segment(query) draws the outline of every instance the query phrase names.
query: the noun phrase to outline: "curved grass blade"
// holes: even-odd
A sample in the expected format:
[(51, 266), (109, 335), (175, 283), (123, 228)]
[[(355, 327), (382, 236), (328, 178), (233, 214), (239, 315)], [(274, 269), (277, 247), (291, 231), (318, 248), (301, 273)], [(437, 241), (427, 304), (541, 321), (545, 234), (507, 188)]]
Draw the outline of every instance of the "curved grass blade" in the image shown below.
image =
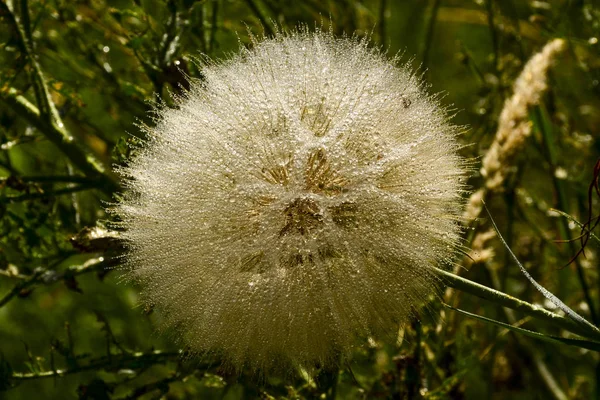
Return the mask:
[(589, 328), (587, 325), (581, 325), (575, 321), (568, 317), (551, 312), (542, 307), (520, 300), (507, 294), (477, 283), (438, 268), (432, 267), (435, 273), (439, 275), (444, 283), (453, 288), (500, 305), (523, 313), (543, 321), (549, 322), (555, 326), (584, 337), (591, 339), (600, 341), (600, 332)]
[(501, 234), (484, 201), (482, 200), (483, 205), (498, 236), (505, 248), (519, 267), (524, 276), (533, 284), (538, 291), (566, 314), (566, 315), (579, 324), (595, 331), (596, 333), (600, 331), (599, 329), (573, 310), (564, 303), (557, 297), (538, 283), (528, 272), (523, 266), (508, 245)]
[(598, 352), (600, 352), (600, 342), (591, 341), (579, 339), (562, 338), (557, 336), (549, 335), (514, 326), (509, 324), (475, 314), (444, 304), (445, 307), (464, 315), (489, 323), (508, 329), (514, 332), (518, 333), (537, 339), (546, 341), (552, 343), (559, 343), (586, 349)]
[(599, 244), (600, 242), (600, 238), (592, 232), (588, 230), (587, 229), (584, 224), (575, 219), (574, 217), (560, 210), (552, 208), (549, 210), (555, 212), (571, 221), (576, 224), (579, 228), (583, 229), (585, 233), (589, 233), (590, 237), (597, 241)]

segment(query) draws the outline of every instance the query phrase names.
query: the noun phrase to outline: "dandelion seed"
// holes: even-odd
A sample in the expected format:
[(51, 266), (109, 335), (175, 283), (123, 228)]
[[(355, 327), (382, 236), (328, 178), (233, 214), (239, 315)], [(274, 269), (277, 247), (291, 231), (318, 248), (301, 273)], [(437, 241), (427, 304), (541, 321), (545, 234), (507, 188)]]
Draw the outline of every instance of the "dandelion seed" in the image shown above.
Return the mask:
[(463, 162), (457, 154), (456, 127), (450, 125), (438, 103), (424, 92), (421, 82), (410, 71), (369, 48), (366, 41), (303, 31), (262, 40), (227, 61), (205, 66), (202, 81), (195, 81), (176, 109), (161, 109), (156, 127), (149, 130), (150, 139), (122, 172), (128, 179), (129, 191), (114, 210), (122, 220), (123, 236), (129, 245), (125, 260), (131, 277), (142, 285), (144, 301), (162, 313), (166, 326), (198, 353), (216, 354), (235, 368), (268, 369), (298, 365), (309, 370), (319, 365), (334, 365), (369, 337), (395, 336), (399, 325), (406, 323), (412, 310), (434, 292), (437, 280), (429, 267), (449, 260), (459, 239)]

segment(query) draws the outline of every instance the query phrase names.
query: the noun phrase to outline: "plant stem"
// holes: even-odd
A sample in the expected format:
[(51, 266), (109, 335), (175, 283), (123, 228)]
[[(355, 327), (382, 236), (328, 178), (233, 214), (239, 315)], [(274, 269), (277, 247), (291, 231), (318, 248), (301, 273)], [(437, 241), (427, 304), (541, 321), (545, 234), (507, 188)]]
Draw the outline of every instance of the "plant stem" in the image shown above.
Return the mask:
[(480, 298), (488, 300), (508, 308), (519, 311), (531, 316), (551, 323), (564, 329), (582, 336), (593, 339), (600, 340), (600, 331), (584, 325), (581, 325), (572, 320), (544, 309), (540, 307), (521, 300), (499, 291), (479, 284), (451, 273), (438, 268), (434, 268), (435, 272), (439, 275), (443, 282), (455, 289), (474, 295)]
[(52, 378), (87, 371), (104, 369), (105, 370), (132, 369), (136, 369), (147, 365), (179, 360), (182, 356), (182, 352), (166, 352), (154, 351), (150, 353), (131, 353), (116, 355), (106, 356), (91, 360), (86, 364), (68, 369), (47, 371), (35, 373), (13, 373), (11, 379), (15, 381), (20, 381), (44, 378)]
[(94, 183), (84, 176), (68, 175), (50, 175), (28, 176), (17, 176), (12, 177), (0, 178), (0, 183), (1, 183), (13, 178), (23, 182), (46, 183), (71, 183), (90, 184)]
[(275, 32), (269, 23), (267, 19), (263, 14), (261, 10), (257, 4), (254, 0), (246, 0), (246, 2), (248, 6), (259, 20), (261, 25), (269, 36), (274, 36)]
[(427, 27), (423, 43), (424, 43), (422, 53), (422, 67), (424, 71), (427, 71), (428, 63), (429, 59), (429, 50), (430, 50), (433, 38), (434, 28), (437, 21), (437, 15), (441, 4), (441, 0), (433, 0), (433, 4), (432, 4)]
[[(24, 290), (41, 282), (45, 282), (45, 274), (50, 270), (39, 268), (32, 274), (28, 276), (21, 275), (13, 276), (16, 278), (21, 280), (4, 297), (0, 298), (0, 308), (7, 304), (9, 302), (16, 296)], [(79, 265), (71, 266), (64, 272), (52, 276), (51, 282), (56, 282), (63, 279), (72, 278), (87, 272), (103, 270), (102, 269), (111, 262), (106, 260), (102, 257), (95, 258), (92, 258)]]
[(218, 21), (219, 15), (219, 10), (220, 0), (218, 0), (213, 2), (213, 5), (211, 19), (211, 23), (209, 32), (208, 51), (210, 52), (214, 51), (216, 43), (216, 36), (219, 20)]
[(498, 52), (499, 54), (498, 40), (495, 27), (493, 5), (493, 0), (486, 0), (485, 2), (487, 14), (488, 23), (492, 44), (493, 52), (494, 60), (493, 58), (495, 72), (498, 73)]
[(30, 123), (41, 132), (68, 157), (71, 162), (76, 166), (89, 178), (98, 182), (98, 187), (105, 193), (109, 195), (121, 189), (116, 180), (107, 174), (101, 163), (89, 152), (77, 143), (63, 125), (59, 125), (56, 120), (44, 120), (40, 114), (40, 111), (14, 88), (11, 88), (6, 91), (0, 91), (0, 101), (9, 107), (16, 113)]
[(103, 166), (91, 153), (75, 142), (74, 138), (67, 130), (53, 102), (40, 66), (33, 54), (33, 37), (31, 32), (28, 1), (20, 0), (21, 20), (17, 17), (5, 2), (0, 2), (0, 10), (14, 27), (17, 34), (18, 44), (21, 50), (27, 57), (31, 64), (33, 72), (32, 81), (38, 106), (32, 104), (14, 88), (0, 90), (0, 101), (11, 108), (14, 112), (33, 125), (64, 153), (85, 175), (98, 181), (100, 189), (109, 195), (120, 189), (117, 181), (106, 174)]
[(81, 184), (79, 185), (56, 190), (51, 192), (31, 193), (21, 195), (7, 196), (0, 197), (0, 201), (8, 203), (14, 203), (18, 202), (34, 200), (39, 199), (45, 199), (62, 195), (67, 194), (72, 194), (77, 192), (91, 189), (95, 187), (94, 185), (86, 184)]
[(382, 46), (386, 47), (386, 18), (387, 0), (380, 0), (379, 11), (378, 23), (379, 33), (379, 39)]
[[(557, 197), (556, 200), (557, 208), (567, 213), (569, 212), (568, 201), (563, 182), (556, 177), (556, 172), (557, 158), (554, 146), (554, 135), (552, 123), (549, 119), (548, 113), (543, 105), (539, 105), (533, 109), (533, 116), (541, 133), (546, 150), (547, 161), (549, 162), (550, 166), (551, 177)], [(591, 320), (597, 325), (600, 321), (595, 307), (595, 303), (592, 298), (586, 280), (583, 269), (578, 258), (574, 258), (574, 262), (577, 275), (585, 300), (590, 312)], [(577, 251), (567, 222), (564, 218), (559, 220), (559, 229), (563, 238), (567, 241), (571, 254), (575, 254)]]

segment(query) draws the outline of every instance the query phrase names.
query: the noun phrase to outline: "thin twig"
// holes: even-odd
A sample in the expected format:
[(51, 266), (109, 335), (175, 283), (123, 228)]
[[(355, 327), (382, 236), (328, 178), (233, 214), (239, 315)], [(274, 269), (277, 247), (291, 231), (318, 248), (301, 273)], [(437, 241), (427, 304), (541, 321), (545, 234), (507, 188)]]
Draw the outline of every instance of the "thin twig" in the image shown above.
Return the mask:
[(73, 164), (77, 167), (89, 178), (98, 182), (98, 186), (100, 190), (109, 195), (116, 191), (120, 190), (119, 185), (114, 178), (108, 175), (100, 162), (88, 151), (78, 144), (64, 126), (59, 125), (55, 120), (52, 121), (44, 120), (40, 114), (40, 111), (14, 88), (6, 90), (0, 91), (0, 101), (9, 107), (16, 113), (30, 123), (41, 132), (66, 155)]
[(173, 375), (160, 380), (149, 383), (136, 388), (133, 392), (125, 397), (118, 399), (121, 400), (132, 400), (137, 399), (142, 396), (157, 390), (161, 390), (161, 394), (166, 394), (165, 389), (168, 391), (169, 384), (173, 382), (182, 381), (187, 377), (183, 376), (179, 373), (172, 374)]
[(41, 175), (39, 176), (16, 176), (5, 178), (0, 178), (0, 183), (7, 180), (12, 178), (25, 182), (48, 183), (70, 183), (91, 184), (93, 183), (90, 179), (84, 176), (70, 175)]
[(3, 298), (0, 299), (0, 308), (2, 307), (20, 293), (38, 282), (44, 271), (44, 270), (40, 269), (34, 273), (31, 277), (16, 284), (10, 292), (6, 294)]
[(96, 185), (84, 184), (79, 185), (60, 189), (51, 192), (33, 193), (28, 193), (21, 195), (14, 195), (4, 196), (0, 197), (0, 202), (10, 203), (14, 203), (33, 200), (49, 198), (66, 194), (70, 194), (90, 189), (95, 188)]
[(37, 102), (43, 116), (47, 118), (57, 118), (57, 121), (60, 121), (60, 117), (50, 97), (49, 91), (40, 66), (37, 60), (33, 55), (33, 36), (31, 31), (31, 27), (29, 13), (28, 0), (20, 0), (21, 23), (6, 5), (3, 6), (10, 21), (15, 28), (20, 49), (26, 56), (29, 60), (32, 66), (33, 72), (33, 82), (34, 90)]
[(179, 360), (182, 356), (184, 352), (168, 352), (154, 351), (150, 353), (130, 353), (114, 355), (110, 358), (106, 356), (91, 360), (85, 364), (76, 367), (65, 369), (59, 369), (35, 373), (13, 373), (11, 379), (15, 381), (21, 381), (62, 376), (93, 370), (101, 370), (112, 371), (122, 369), (137, 369), (148, 364), (155, 364)]
[(0, 90), (0, 100), (16, 113), (34, 126), (62, 151), (66, 154), (73, 164), (88, 176), (99, 180), (101, 189), (109, 195), (118, 190), (119, 186), (114, 179), (106, 175), (104, 167), (91, 153), (75, 142), (73, 136), (67, 131), (53, 102), (45, 79), (40, 66), (33, 54), (33, 39), (31, 31), (28, 4), (28, 0), (21, 0), (20, 5), (22, 17), (20, 22), (5, 2), (0, 2), (0, 10), (14, 27), (17, 34), (18, 43), (21, 50), (27, 57), (31, 63), (33, 71), (33, 83), (38, 107), (33, 105), (14, 88)]
[(52, 273), (55, 271), (41, 268), (36, 269), (36, 271), (25, 279), (22, 279), (22, 275), (16, 276), (22, 280), (16, 284), (10, 292), (0, 299), (0, 309), (16, 296), (23, 291), (39, 283), (56, 282), (68, 278), (73, 278), (84, 273), (103, 269), (110, 261), (105, 260), (104, 256), (88, 260), (82, 264), (69, 267), (62, 273), (56, 273), (51, 275), (50, 279), (46, 278), (48, 273)]

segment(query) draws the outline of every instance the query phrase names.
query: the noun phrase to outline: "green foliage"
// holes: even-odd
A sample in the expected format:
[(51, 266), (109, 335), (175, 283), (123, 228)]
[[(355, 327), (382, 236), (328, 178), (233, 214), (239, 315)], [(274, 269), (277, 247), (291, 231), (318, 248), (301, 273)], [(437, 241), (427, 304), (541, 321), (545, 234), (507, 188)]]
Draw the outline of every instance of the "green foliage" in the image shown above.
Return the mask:
[[(156, 334), (154, 326), (159, 314), (137, 308), (137, 288), (119, 278), (118, 241), (99, 226), (109, 218), (103, 209), (121, 189), (110, 166), (123, 164), (145, 135), (139, 126), (153, 124), (153, 103), (167, 105), (187, 88), (186, 76), (202, 78), (198, 57), (222, 58), (242, 44), (251, 44), (251, 34), (291, 28), (300, 23), (332, 25), (333, 33), (366, 35), (393, 54), (401, 50), (424, 75), (434, 92), (444, 92), (443, 103), (458, 111), (453, 122), (466, 125), (463, 154), (476, 164), (469, 183), (475, 191), (485, 182), (477, 172), (479, 160), (494, 139), (499, 114), (524, 63), (550, 39), (562, 37), (569, 47), (550, 73), (550, 89), (530, 115), (533, 130), (502, 190), (487, 199), (490, 210), (510, 247), (535, 280), (596, 326), (600, 321), (600, 276), (597, 241), (589, 241), (584, 254), (566, 266), (579, 249), (577, 239), (587, 220), (598, 215), (599, 201), (592, 184), (595, 163), (600, 156), (600, 10), (594, 1), (441, 0), (339, 0), (284, 2), (272, 0), (11, 0), (0, 0), (0, 398), (96, 399), (171, 398), (336, 398), (514, 398), (586, 399), (600, 396), (599, 357), (593, 337), (549, 315), (542, 317), (529, 305), (557, 309), (529, 284), (498, 240), (489, 242), (496, 256), (479, 263), (458, 259), (463, 277), (503, 291), (529, 304), (512, 307), (509, 299), (499, 300), (476, 291), (468, 281), (442, 299), (463, 313), (450, 310), (436, 297), (419, 312), (422, 317), (400, 330), (397, 343), (367, 343), (341, 371), (323, 371), (313, 380), (300, 371), (288, 371), (281, 377), (232, 376), (215, 360), (186, 358), (186, 349), (176, 349), (168, 333)], [(466, 230), (466, 252), (476, 234), (491, 228), (484, 217)]]

